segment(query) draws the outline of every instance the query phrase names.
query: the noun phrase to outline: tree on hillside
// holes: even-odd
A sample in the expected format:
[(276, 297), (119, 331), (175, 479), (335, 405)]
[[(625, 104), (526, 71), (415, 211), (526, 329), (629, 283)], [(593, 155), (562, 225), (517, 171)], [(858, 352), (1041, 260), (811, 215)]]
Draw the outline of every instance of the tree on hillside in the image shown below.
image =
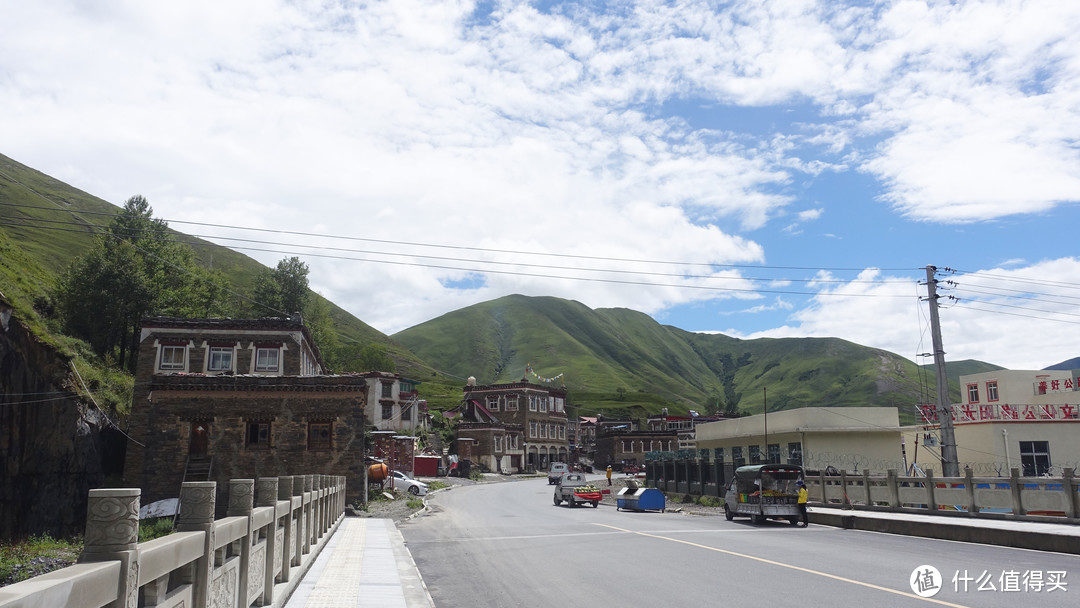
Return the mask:
[(211, 312), (220, 300), (220, 292), (226, 290), (224, 276), (199, 268), (189, 247), (172, 239), (166, 221), (152, 218), (152, 209), (145, 198), (137, 195), (130, 198), (87, 254), (75, 260), (59, 278), (55, 299), (67, 332), (87, 340), (99, 355), (115, 358), (118, 363), (134, 371), (139, 325), (143, 316), (154, 315), (194, 316), (203, 311)]
[(340, 363), (343, 370), (361, 372), (372, 371), (395, 372), (396, 364), (384, 345), (373, 343), (362, 345), (355, 343), (341, 346), (339, 357)]
[(330, 307), (326, 299), (320, 296), (312, 298), (304, 314), (303, 319), (309, 330), (313, 341), (319, 351), (323, 361), (328, 370), (341, 371), (340, 351), (341, 346), (333, 320), (330, 315)]
[(280, 260), (274, 269), (264, 268), (256, 278), (252, 296), (259, 315), (285, 316), (304, 311), (309, 298), (308, 266), (296, 256)]

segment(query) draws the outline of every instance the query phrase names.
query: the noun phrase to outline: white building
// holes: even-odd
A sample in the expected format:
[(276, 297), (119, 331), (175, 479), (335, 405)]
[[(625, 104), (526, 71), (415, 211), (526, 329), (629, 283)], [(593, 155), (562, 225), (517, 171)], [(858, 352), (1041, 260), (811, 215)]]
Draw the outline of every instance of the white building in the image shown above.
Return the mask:
[(883, 474), (889, 469), (904, 470), (901, 448), (901, 432), (897, 407), (809, 407), (701, 424), (695, 428), (698, 449), (711, 449), (716, 456), (737, 466), (762, 463), (800, 464), (810, 469), (824, 469), (828, 467), (859, 472), (867, 469), (876, 474)]
[[(1080, 370), (1059, 371), (1047, 370), (1035, 371), (1000, 370), (959, 377), (963, 402), (952, 406), (958, 460), (961, 469), (970, 466), (976, 475), (1009, 475), (1010, 468), (1020, 468), (1022, 476), (1060, 476), (1065, 468), (1080, 469)], [(940, 439), (937, 416), (933, 406), (921, 406), (925, 426), (905, 428), (904, 439), (909, 454), (922, 468), (931, 467), (940, 475)]]

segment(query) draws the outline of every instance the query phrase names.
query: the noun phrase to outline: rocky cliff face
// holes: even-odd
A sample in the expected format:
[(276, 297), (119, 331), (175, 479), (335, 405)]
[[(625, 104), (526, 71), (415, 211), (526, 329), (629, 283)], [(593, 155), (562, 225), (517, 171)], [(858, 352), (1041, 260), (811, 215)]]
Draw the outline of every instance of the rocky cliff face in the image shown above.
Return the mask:
[(20, 538), (32, 534), (48, 533), (56, 537), (82, 533), (85, 519), (88, 489), (103, 486), (105, 479), (102, 464), (103, 449), (109, 440), (103, 432), (106, 423), (100, 412), (75, 397), (68, 360), (53, 349), (37, 340), (13, 314), (11, 307), (0, 293), (0, 467), (0, 539)]

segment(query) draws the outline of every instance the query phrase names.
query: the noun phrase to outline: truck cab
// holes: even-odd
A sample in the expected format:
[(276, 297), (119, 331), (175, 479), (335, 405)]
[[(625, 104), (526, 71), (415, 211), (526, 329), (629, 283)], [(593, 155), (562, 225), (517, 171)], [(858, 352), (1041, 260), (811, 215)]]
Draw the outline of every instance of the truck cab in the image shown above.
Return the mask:
[(556, 462), (551, 464), (548, 473), (548, 482), (550, 486), (556, 484), (565, 473), (569, 472), (568, 464)]

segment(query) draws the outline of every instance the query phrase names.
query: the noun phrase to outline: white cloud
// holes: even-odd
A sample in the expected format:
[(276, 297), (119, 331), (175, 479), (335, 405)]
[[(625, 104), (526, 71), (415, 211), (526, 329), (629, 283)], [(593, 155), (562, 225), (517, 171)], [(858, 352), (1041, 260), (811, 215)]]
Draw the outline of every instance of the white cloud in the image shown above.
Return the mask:
[[(993, 268), (956, 275), (939, 275), (940, 315), (943, 344), (947, 362), (975, 359), (1013, 369), (1039, 369), (1076, 357), (1076, 327), (1080, 322), (1074, 310), (1080, 278), (1080, 258), (1063, 258), (1041, 262), (1020, 268)], [(790, 324), (768, 330), (746, 333), (733, 328), (722, 333), (746, 339), (766, 337), (842, 337), (863, 345), (885, 349), (922, 364), (933, 362), (917, 355), (933, 352), (925, 285), (900, 277), (892, 277), (870, 268), (850, 282), (818, 284), (819, 295), (790, 315)], [(954, 288), (943, 283), (948, 279), (959, 284)], [(833, 278), (823, 274), (819, 277), (823, 282)], [(958, 303), (948, 299), (950, 295), (960, 297)]]
[[(759, 285), (734, 271), (688, 270), (681, 263), (740, 264), (765, 262), (768, 236), (786, 230), (794, 238), (812, 221), (838, 242), (847, 236), (823, 222), (843, 215), (842, 200), (804, 199), (808, 183), (861, 171), (882, 183), (880, 197), (906, 219), (935, 222), (970, 222), (1053, 211), (1080, 198), (1080, 4), (1071, 2), (893, 3), (863, 7), (821, 1), (708, 3), (647, 1), (634, 5), (556, 5), (547, 13), (521, 2), (497, 2), (489, 19), (474, 18), (475, 3), (414, 0), (364, 4), (304, 2), (69, 3), (0, 1), (7, 26), (0, 40), (0, 152), (116, 203), (144, 193), (161, 217), (376, 239), (342, 255), (385, 262), (356, 262), (310, 257), (313, 285), (371, 325), (390, 333), (455, 308), (509, 293), (563, 296), (594, 306), (628, 306), (657, 315), (680, 303), (753, 299), (751, 292), (705, 290), (714, 274), (743, 290)], [(424, 258), (388, 258), (384, 253), (451, 255), (442, 250), (404, 246), (408, 242), (474, 246), (491, 250), (571, 253), (609, 259), (557, 262), (572, 269), (505, 268), (535, 276), (490, 273), (472, 290), (446, 287), (491, 261), (538, 264), (537, 257), (473, 251), (440, 269), (387, 263), (433, 264)], [(823, 296), (818, 306), (796, 312), (792, 326), (773, 330), (870, 336), (874, 317)], [(799, 119), (768, 126), (766, 134), (708, 118), (770, 105), (800, 107)], [(676, 274), (645, 276), (659, 287), (556, 278), (573, 275), (624, 281), (627, 275), (581, 270), (582, 266)], [(693, 117), (666, 114), (664, 103), (700, 99), (710, 108)], [(894, 323), (873, 339), (912, 353)], [(283, 254), (251, 252), (270, 265)], [(843, 301), (892, 302), (877, 295)]]

